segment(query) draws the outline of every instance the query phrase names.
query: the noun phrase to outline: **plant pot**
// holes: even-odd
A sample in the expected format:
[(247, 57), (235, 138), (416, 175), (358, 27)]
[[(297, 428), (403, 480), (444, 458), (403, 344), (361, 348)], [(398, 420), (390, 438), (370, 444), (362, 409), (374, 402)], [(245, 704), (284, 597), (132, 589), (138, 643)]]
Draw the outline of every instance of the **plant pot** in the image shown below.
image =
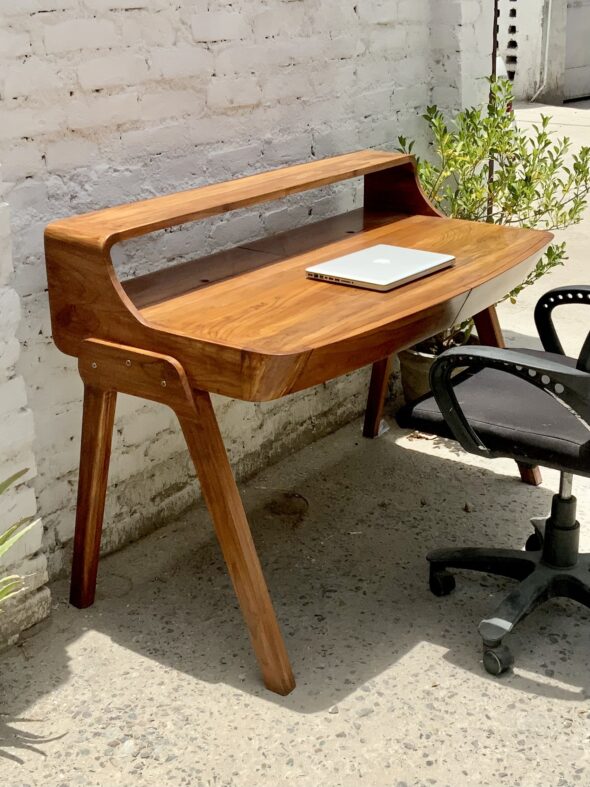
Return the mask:
[[(400, 373), (404, 398), (407, 403), (417, 399), (430, 391), (429, 373), (432, 365), (437, 355), (421, 352), (409, 348), (398, 353), (400, 365)], [(451, 373), (451, 378), (463, 371), (467, 367), (457, 367)], [(466, 345), (477, 345), (478, 341), (476, 337), (472, 335)]]
[(430, 369), (436, 357), (435, 355), (416, 351), (417, 350), (407, 349), (402, 351), (398, 354), (402, 386), (405, 402), (411, 402), (430, 391), (429, 377)]

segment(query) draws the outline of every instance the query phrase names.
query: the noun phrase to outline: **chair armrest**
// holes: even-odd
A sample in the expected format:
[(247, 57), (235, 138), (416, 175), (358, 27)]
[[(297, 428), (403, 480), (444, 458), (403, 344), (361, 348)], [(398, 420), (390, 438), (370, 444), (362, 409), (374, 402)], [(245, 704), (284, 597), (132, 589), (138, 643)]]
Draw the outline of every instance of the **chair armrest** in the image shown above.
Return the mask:
[(590, 422), (590, 373), (563, 364), (543, 359), (525, 352), (489, 347), (454, 348), (442, 354), (433, 364), (430, 374), (430, 384), (439, 408), (455, 437), (465, 449), (473, 453), (492, 457), (500, 455), (488, 449), (481, 441), (469, 423), (455, 395), (451, 374), (456, 367), (460, 367), (479, 371), (483, 368), (492, 368), (515, 376), (539, 388), (558, 400), (585, 423)]
[[(585, 304), (590, 305), (590, 285), (571, 285), (552, 289), (540, 298), (535, 308), (534, 317), (538, 333), (545, 351), (564, 355), (564, 351), (555, 329), (552, 318), (552, 310), (558, 306), (569, 304)], [(590, 371), (590, 334), (589, 334), (581, 351), (578, 366), (586, 371)]]

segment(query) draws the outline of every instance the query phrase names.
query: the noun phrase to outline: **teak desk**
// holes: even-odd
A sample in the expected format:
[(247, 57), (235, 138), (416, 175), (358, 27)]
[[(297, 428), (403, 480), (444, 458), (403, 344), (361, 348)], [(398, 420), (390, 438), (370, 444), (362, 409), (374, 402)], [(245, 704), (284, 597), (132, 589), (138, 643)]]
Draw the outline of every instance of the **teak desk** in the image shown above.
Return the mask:
[[(118, 391), (170, 405), (178, 416), (267, 688), (284, 695), (296, 686), (292, 670), (211, 403), (210, 392), (251, 401), (275, 399), (373, 363), (365, 427), (367, 437), (377, 434), (391, 354), (474, 314), (482, 341), (495, 344), (502, 340), (492, 305), (526, 276), (551, 234), (443, 218), (428, 202), (417, 181), (412, 156), (367, 150), (68, 218), (50, 224), (44, 233), (53, 337), (61, 351), (77, 357), (84, 388), (82, 439), (70, 602), (81, 608), (93, 604), (116, 398)], [(127, 281), (117, 280), (109, 250), (120, 240), (356, 177), (364, 177), (364, 207), (302, 228)], [(378, 242), (455, 254), (456, 266), (385, 294), (305, 279), (304, 267)]]

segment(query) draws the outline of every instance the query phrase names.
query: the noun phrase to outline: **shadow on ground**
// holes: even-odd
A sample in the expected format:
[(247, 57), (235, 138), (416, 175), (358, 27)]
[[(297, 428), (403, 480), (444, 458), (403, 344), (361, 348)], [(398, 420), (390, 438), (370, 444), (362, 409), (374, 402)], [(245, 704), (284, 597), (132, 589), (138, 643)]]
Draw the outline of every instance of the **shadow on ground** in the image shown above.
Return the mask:
[[(222, 683), (303, 714), (329, 708), (425, 642), (437, 644), (457, 669), (481, 673), (477, 622), (497, 604), (510, 582), (482, 575), (462, 574), (452, 597), (437, 599), (428, 592), (425, 553), (435, 546), (455, 544), (522, 545), (529, 532), (528, 517), (544, 515), (550, 503), (548, 489), (526, 487), (513, 477), (437, 455), (436, 443), (428, 453), (412, 449), (411, 440), (395, 441), (403, 433), (392, 431), (376, 442), (362, 440), (356, 423), (264, 473), (242, 490), (254, 535), (297, 678), (298, 688), (285, 699), (265, 691), (205, 509), (199, 505), (181, 521), (101, 561), (98, 597), (94, 607), (81, 611), (67, 606), (67, 583), (55, 583), (53, 617), (4, 657), (2, 748), (41, 750), (43, 741), (60, 734), (47, 721), (19, 718), (33, 702), (68, 678), (68, 648), (77, 642), (77, 657), (87, 664), (88, 680), (108, 688), (112, 663), (91, 644), (85, 649), (83, 638), (89, 632), (99, 632), (111, 643), (203, 682)], [(587, 612), (573, 603), (552, 601), (526, 620), (510, 638), (521, 672), (503, 678), (513, 688), (550, 697), (580, 700), (588, 687), (587, 658), (589, 640)], [(157, 692), (157, 686), (146, 685), (146, 691)]]

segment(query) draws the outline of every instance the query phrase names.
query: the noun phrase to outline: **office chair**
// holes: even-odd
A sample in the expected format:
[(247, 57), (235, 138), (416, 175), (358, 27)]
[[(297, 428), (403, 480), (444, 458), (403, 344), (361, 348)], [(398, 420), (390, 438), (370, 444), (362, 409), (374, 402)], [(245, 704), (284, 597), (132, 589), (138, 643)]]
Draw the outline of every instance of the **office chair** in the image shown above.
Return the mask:
[(513, 657), (503, 640), (516, 624), (536, 607), (551, 597), (567, 597), (590, 607), (590, 554), (579, 554), (579, 524), (576, 519), (576, 499), (572, 494), (572, 478), (574, 474), (590, 476), (590, 344), (589, 332), (577, 360), (565, 356), (552, 321), (553, 308), (567, 304), (590, 304), (590, 285), (559, 287), (542, 296), (535, 309), (535, 321), (544, 351), (518, 350), (479, 346), (469, 346), (448, 350), (435, 361), (430, 373), (431, 393), (404, 407), (397, 415), (401, 426), (457, 439), (467, 451), (485, 457), (511, 457), (522, 463), (550, 467), (560, 470), (559, 492), (553, 496), (550, 516), (532, 520), (534, 532), (526, 542), (525, 550), (476, 548), (438, 549), (426, 555), (430, 565), (430, 589), (437, 596), (447, 595), (455, 588), (455, 580), (448, 568), (470, 569), (517, 579), (521, 582), (502, 602), (491, 617), (480, 622), (479, 631), (482, 637), (484, 667), (490, 674), (499, 675), (513, 665)]

